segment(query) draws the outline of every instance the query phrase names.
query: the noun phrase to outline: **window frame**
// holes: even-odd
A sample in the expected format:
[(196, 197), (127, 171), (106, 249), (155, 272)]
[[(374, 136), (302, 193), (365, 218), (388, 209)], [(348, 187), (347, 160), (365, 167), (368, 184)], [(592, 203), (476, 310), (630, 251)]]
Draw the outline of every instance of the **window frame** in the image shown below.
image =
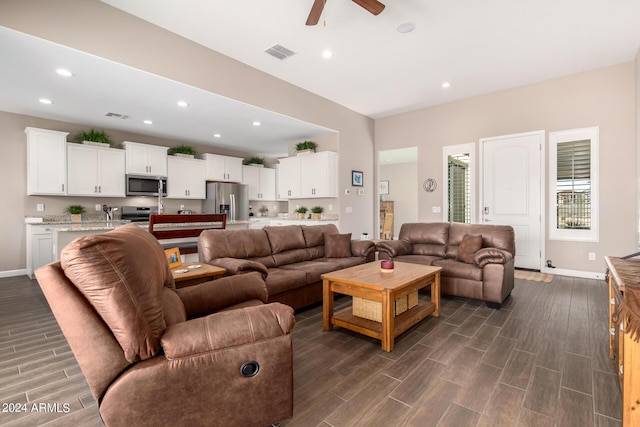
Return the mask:
[[(599, 126), (553, 132), (549, 132), (549, 240), (556, 240), (586, 242), (599, 242)], [(558, 218), (557, 211), (558, 207), (557, 198), (557, 164), (558, 144), (584, 140), (590, 140), (590, 187), (591, 209), (591, 228), (587, 230), (583, 229), (560, 229), (556, 227)]]

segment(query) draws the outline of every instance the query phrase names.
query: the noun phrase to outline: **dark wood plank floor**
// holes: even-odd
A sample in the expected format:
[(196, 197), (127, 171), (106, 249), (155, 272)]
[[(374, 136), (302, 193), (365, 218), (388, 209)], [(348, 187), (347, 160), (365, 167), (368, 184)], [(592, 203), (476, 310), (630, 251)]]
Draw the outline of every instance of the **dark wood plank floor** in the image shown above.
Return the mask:
[[(321, 307), (317, 306), (298, 313), (294, 336), (295, 415), (279, 426), (536, 426), (621, 426), (620, 392), (613, 362), (608, 358), (607, 291), (603, 281), (556, 276), (550, 284), (517, 280), (512, 296), (501, 311), (494, 310), (476, 301), (457, 298), (443, 298), (442, 317), (427, 319), (400, 337), (393, 352), (383, 352), (378, 341), (342, 329), (326, 332), (321, 331)], [(81, 372), (35, 281), (23, 277), (0, 280), (0, 426), (81, 426), (101, 425), (96, 407)], [(12, 404), (19, 404), (26, 412), (7, 412)], [(349, 304), (348, 298), (337, 299), (337, 307)]]

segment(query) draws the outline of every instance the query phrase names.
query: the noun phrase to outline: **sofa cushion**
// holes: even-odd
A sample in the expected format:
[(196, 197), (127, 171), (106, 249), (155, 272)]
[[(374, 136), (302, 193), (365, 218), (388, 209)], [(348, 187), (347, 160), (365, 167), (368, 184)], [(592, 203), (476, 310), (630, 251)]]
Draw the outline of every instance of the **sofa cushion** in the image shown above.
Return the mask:
[(341, 268), (339, 264), (331, 261), (334, 260), (329, 258), (327, 262), (317, 261), (319, 260), (307, 261), (283, 266), (282, 269), (301, 271), (305, 272), (306, 276), (306, 283), (311, 284), (322, 280), (321, 275), (327, 273), (337, 270)]
[(272, 257), (270, 242), (265, 232), (261, 229), (229, 230), (210, 229), (202, 232), (198, 239), (198, 247), (200, 261), (207, 263), (215, 259), (222, 258), (229, 258), (248, 259), (257, 261), (263, 264), (267, 267), (275, 267), (275, 262)]
[(306, 245), (303, 233), (301, 227), (297, 225), (290, 225), (288, 226), (282, 226), (264, 227), (263, 229), (267, 236), (270, 244), (272, 254), (276, 254), (282, 252), (293, 249), (304, 249)]
[(307, 284), (307, 275), (305, 271), (301, 270), (281, 268), (270, 268), (265, 282), (270, 300), (273, 295), (306, 286)]
[(440, 259), (433, 261), (432, 265), (442, 267), (441, 275), (444, 277), (452, 277), (476, 281), (482, 281), (483, 273), (482, 269), (474, 264), (469, 264), (450, 259)]
[(465, 235), (469, 234), (474, 235), (482, 235), (483, 239), (482, 248), (496, 248), (505, 250), (515, 256), (515, 236), (512, 226), (502, 225), (452, 223), (450, 223), (449, 236), (446, 258), (456, 258), (458, 247)]
[(404, 223), (401, 227), (399, 235), (399, 240), (403, 240), (409, 242), (413, 247), (412, 253), (415, 255), (429, 255), (433, 256), (444, 257), (446, 252), (446, 248), (449, 232), (449, 223)]
[(333, 224), (323, 224), (314, 226), (304, 225), (300, 226), (303, 233), (307, 249), (308, 248), (322, 246), (325, 244), (324, 237), (325, 234), (335, 234), (339, 233), (338, 228)]
[(351, 233), (345, 234), (324, 234), (325, 257), (330, 258), (346, 258), (351, 256)]
[[(76, 239), (63, 249), (61, 255), (61, 264), (65, 274), (88, 300), (109, 327), (123, 350), (126, 360), (131, 363), (151, 358), (160, 351), (160, 337), (166, 326), (163, 311), (163, 302), (167, 304), (177, 303), (175, 299), (167, 301), (163, 294), (165, 286), (173, 293), (175, 289), (173, 277), (161, 245), (150, 233), (141, 229), (135, 224), (122, 226), (104, 234), (86, 236)], [(176, 321), (181, 314), (172, 315), (172, 321)]]
[(393, 257), (394, 261), (401, 262), (405, 262), (426, 265), (433, 265), (434, 261), (440, 260), (443, 258), (435, 256), (417, 255), (399, 255), (401, 256)]
[(322, 258), (314, 260), (314, 262), (323, 262), (330, 263), (336, 267), (330, 271), (335, 271), (335, 270), (347, 268), (365, 263), (367, 258), (356, 256), (351, 257), (343, 258)]
[(476, 252), (482, 248), (482, 242), (483, 240), (481, 235), (474, 235), (466, 234), (458, 247), (457, 253), (456, 260), (471, 264), (473, 263)]
[(299, 248), (297, 249), (292, 249), (277, 253), (274, 253), (273, 258), (275, 261), (277, 267), (281, 267), (290, 264), (297, 263), (310, 260), (311, 256), (306, 248)]

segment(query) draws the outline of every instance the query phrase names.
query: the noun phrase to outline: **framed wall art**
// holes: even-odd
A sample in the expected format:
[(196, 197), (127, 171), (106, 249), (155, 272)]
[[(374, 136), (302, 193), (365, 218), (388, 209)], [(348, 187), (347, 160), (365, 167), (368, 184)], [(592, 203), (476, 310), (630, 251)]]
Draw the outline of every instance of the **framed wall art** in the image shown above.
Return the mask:
[(379, 184), (379, 194), (382, 195), (388, 195), (389, 193), (389, 181), (387, 180), (385, 181), (380, 181)]
[(352, 186), (356, 186), (361, 187), (363, 186), (363, 172), (361, 171), (356, 171), (352, 170)]

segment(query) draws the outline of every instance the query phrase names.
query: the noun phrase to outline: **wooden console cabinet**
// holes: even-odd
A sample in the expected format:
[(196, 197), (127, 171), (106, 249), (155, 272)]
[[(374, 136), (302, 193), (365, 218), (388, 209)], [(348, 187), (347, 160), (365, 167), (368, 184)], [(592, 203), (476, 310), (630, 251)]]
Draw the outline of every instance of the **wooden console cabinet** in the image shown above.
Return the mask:
[(618, 315), (620, 306), (624, 301), (625, 295), (625, 286), (630, 285), (636, 285), (640, 280), (640, 259), (624, 259), (613, 257), (604, 257), (609, 270), (607, 281), (609, 289), (609, 341), (610, 357), (616, 361), (617, 370), (621, 388), (622, 400), (622, 418), (624, 427), (640, 426), (640, 343), (631, 338), (635, 334), (629, 333), (624, 316)]

